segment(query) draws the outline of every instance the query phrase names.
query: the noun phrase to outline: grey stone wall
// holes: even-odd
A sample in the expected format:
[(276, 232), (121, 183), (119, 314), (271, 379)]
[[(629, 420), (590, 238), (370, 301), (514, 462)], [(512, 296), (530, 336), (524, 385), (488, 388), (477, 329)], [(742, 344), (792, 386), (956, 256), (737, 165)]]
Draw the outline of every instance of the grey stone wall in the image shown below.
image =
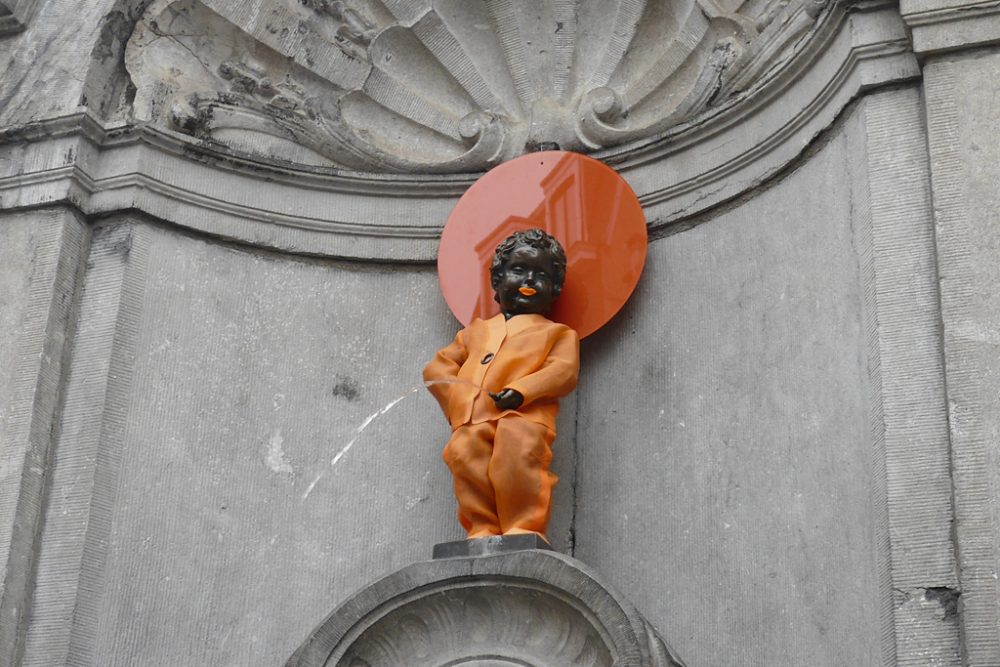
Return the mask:
[[(653, 622), (669, 632), (679, 653), (694, 665), (898, 664), (933, 658), (936, 664), (957, 664), (958, 626), (924, 590), (954, 584), (951, 550), (946, 419), (937, 330), (931, 218), (927, 209), (927, 167), (917, 91), (901, 90), (869, 96), (830, 132), (822, 148), (781, 181), (755, 197), (686, 231), (654, 242), (641, 288), (622, 319), (598, 335), (586, 351), (579, 414), (580, 481), (576, 555), (611, 576)], [(895, 625), (921, 624), (919, 646), (892, 638)]]
[[(427, 268), (368, 267), (263, 254), (179, 234), (145, 220), (129, 217), (104, 220), (94, 231), (81, 294), (73, 363), (68, 371), (61, 444), (54, 457), (48, 512), (38, 558), (37, 584), (23, 664), (282, 664), (329, 605), (368, 580), (428, 556), (431, 544), (459, 537), (447, 473), (438, 455), (449, 430), (434, 401), (418, 386), (422, 364), (454, 333), (454, 324), (439, 297), (435, 274)], [(553, 538), (565, 548), (572, 483), (561, 486)], [(572, 481), (572, 448), (562, 451), (556, 471)], [(357, 435), (369, 415), (401, 396), (404, 400)], [(332, 470), (332, 456), (356, 437), (356, 444)], [(569, 404), (563, 432), (572, 435), (573, 404)]]
[(881, 664), (879, 581), (881, 518), (873, 509), (876, 487), (867, 411), (868, 385), (862, 286), (851, 220), (851, 162), (842, 128), (824, 149), (790, 177), (739, 208), (653, 244), (643, 285), (624, 320), (600, 334), (583, 361), (586, 377), (580, 405), (581, 505), (578, 515), (578, 557), (605, 572), (674, 639), (678, 652), (694, 665)]

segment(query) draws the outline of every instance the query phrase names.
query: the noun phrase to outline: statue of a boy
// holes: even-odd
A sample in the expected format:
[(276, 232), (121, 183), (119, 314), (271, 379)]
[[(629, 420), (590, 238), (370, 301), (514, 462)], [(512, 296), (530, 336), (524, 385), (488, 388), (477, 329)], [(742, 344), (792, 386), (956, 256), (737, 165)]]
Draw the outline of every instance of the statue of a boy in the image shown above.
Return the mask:
[[(535, 533), (544, 539), (551, 512), (551, 492), (558, 479), (549, 469), (559, 399), (575, 389), (579, 368), (579, 339), (575, 330), (545, 318), (562, 289), (566, 268), (566, 254), (556, 239), (537, 228), (513, 234), (498, 245), (490, 268), (492, 285), (502, 313), (486, 321), (477, 318), (457, 334), (453, 342), (438, 352), (424, 370), (424, 377), (454, 430), (442, 454), (453, 475), (459, 518), (470, 539), (488, 536)], [(460, 382), (432, 383), (440, 380)]]

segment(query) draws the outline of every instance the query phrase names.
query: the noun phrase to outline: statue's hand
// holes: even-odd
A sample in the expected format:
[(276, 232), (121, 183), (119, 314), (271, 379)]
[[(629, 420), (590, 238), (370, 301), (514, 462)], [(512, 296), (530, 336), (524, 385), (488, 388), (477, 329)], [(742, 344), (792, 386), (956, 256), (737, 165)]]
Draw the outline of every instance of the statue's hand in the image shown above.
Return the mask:
[(497, 393), (488, 393), (500, 410), (517, 409), (522, 405), (524, 398), (520, 392), (509, 388), (504, 389)]

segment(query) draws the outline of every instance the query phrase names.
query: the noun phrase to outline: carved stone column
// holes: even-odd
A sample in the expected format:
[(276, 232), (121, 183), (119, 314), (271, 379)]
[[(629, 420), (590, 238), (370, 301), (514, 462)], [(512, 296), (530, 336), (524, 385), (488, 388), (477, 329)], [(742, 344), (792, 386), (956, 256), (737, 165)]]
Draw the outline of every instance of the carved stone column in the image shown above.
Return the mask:
[(1000, 365), (996, 351), (1000, 337), (997, 313), (1000, 308), (1000, 266), (996, 251), (996, 228), (1000, 222), (998, 190), (1000, 153), (994, 138), (1000, 118), (993, 93), (982, 96), (973, 93), (986, 82), (996, 81), (1000, 63), (997, 53), (984, 48), (1000, 44), (1000, 6), (995, 2), (956, 0), (902, 0), (901, 11), (912, 32), (914, 51), (922, 61), (941, 309), (945, 377), (947, 387), (958, 565), (958, 588), (948, 593), (955, 599), (961, 598), (962, 665), (977, 667), (1000, 664), (1000, 586), (997, 579), (1000, 572), (1000, 481), (996, 473), (1000, 460), (1000, 415), (995, 406), (1000, 386)]

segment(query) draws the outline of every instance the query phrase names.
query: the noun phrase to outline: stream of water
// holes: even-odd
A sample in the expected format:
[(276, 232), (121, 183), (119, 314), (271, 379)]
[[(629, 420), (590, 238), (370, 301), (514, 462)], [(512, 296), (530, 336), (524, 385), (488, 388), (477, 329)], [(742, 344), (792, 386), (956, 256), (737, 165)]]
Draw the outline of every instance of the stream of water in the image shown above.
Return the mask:
[(306, 500), (327, 472), (333, 469), (358, 441), (365, 430), (375, 421), (389, 412), (405, 399), (423, 389), (440, 384), (467, 384), (474, 387), (479, 391), (486, 390), (468, 381), (454, 379), (456, 380), (430, 380), (412, 387), (405, 392), (388, 403), (383, 407), (369, 415), (355, 430), (352, 438), (333, 457), (328, 467), (324, 467), (317, 475), (302, 495), (302, 501)]

